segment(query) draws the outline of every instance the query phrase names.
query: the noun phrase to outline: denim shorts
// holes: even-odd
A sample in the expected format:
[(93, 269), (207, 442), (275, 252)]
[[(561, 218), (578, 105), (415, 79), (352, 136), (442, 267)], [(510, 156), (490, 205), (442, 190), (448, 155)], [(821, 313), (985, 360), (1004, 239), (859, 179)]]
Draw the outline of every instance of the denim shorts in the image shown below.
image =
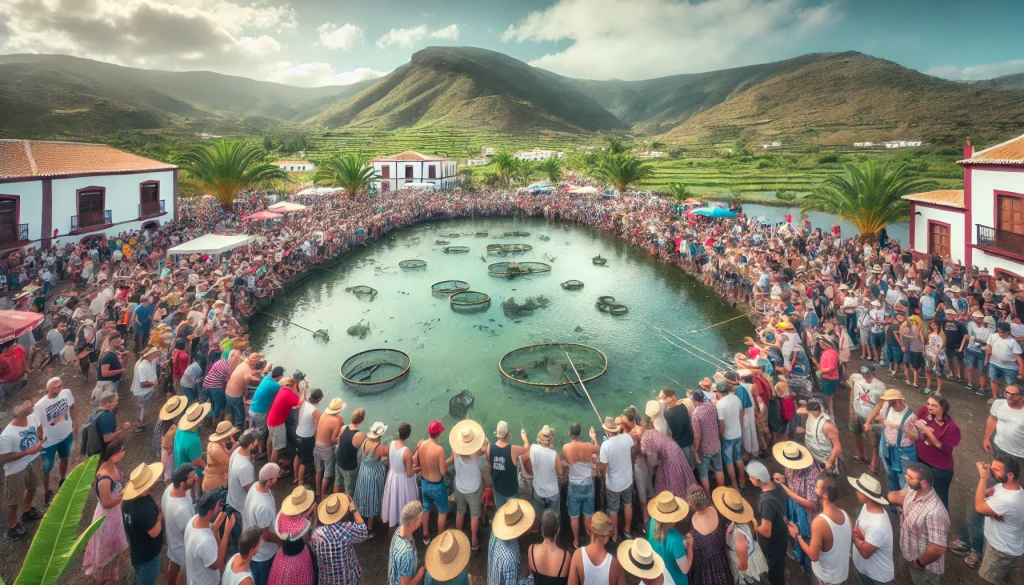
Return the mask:
[(557, 516), (560, 516), (560, 498), (558, 495), (548, 498), (541, 497), (534, 494), (533, 497), (533, 503), (536, 515), (538, 516), (545, 510), (551, 509)]
[(449, 511), (449, 503), (447, 487), (443, 481), (437, 482), (431, 482), (421, 478), (421, 501), (424, 513), (429, 513), (435, 506), (439, 514), (447, 514)]
[(233, 424), (240, 429), (243, 428), (245, 420), (244, 409), (244, 397), (226, 397), (226, 406), (227, 414), (231, 416)]
[(965, 353), (966, 363), (968, 368), (979, 372), (983, 375), (986, 373), (984, 364), (985, 358), (985, 352), (978, 352), (967, 350)]
[(723, 469), (722, 456), (721, 452), (717, 452), (709, 456), (705, 455), (701, 456), (701, 461), (697, 466), (697, 474), (699, 479), (708, 479), (709, 475), (709, 465), (711, 473), (722, 473)]
[(730, 465), (737, 461), (742, 461), (742, 454), (741, 445), (742, 437), (734, 439), (721, 439), (721, 448), (722, 460), (724, 465)]
[(832, 380), (823, 378), (821, 384), (822, 382), (822, 394), (827, 397), (830, 397), (835, 391), (839, 383), (839, 379)]
[(594, 485), (593, 480), (589, 480), (581, 484), (570, 483), (568, 487), (567, 504), (568, 514), (570, 518), (579, 518), (581, 511), (584, 516), (589, 517), (593, 516), (594, 512)]
[(64, 440), (42, 449), (42, 467), (44, 476), (53, 468), (56, 458), (63, 460), (68, 458), (71, 452), (74, 440), (74, 433), (70, 433)]
[(885, 347), (885, 359), (894, 367), (903, 362), (903, 354), (902, 347), (898, 345), (891, 345), (887, 344)]
[(619, 492), (616, 492), (605, 489), (605, 497), (608, 514), (617, 514), (624, 508), (631, 508), (633, 500), (632, 497), (632, 485)]
[(885, 343), (885, 332), (879, 332), (877, 333), (871, 333), (871, 345), (876, 348), (882, 348)]
[(206, 388), (212, 404), (212, 408), (211, 413), (214, 418), (219, 417), (225, 409), (226, 405), (226, 396), (224, 388)]
[(1001, 380), (1004, 384), (1009, 385), (1014, 384), (1019, 370), (1014, 368), (1003, 368), (990, 362), (989, 365), (989, 376), (991, 380), (997, 382)]

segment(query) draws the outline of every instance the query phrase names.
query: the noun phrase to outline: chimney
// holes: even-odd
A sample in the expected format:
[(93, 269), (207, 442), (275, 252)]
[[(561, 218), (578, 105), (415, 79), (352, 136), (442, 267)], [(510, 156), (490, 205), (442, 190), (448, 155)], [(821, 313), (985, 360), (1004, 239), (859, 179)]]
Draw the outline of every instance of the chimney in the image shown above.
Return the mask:
[(973, 156), (974, 152), (974, 148), (971, 142), (970, 137), (967, 137), (963, 152), (963, 159), (969, 159)]

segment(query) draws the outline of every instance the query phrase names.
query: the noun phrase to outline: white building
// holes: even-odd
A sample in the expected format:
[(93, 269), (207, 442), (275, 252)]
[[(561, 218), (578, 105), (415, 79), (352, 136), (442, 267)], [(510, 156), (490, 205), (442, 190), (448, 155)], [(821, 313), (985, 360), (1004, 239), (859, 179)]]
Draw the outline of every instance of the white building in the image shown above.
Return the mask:
[(987, 269), (993, 278), (1001, 274), (1020, 279), (1024, 276), (1024, 135), (975, 153), (969, 139), (964, 149), (964, 158), (958, 162), (964, 169), (964, 190), (944, 190), (908, 195), (903, 197), (911, 202), (911, 245), (916, 254), (938, 254), (970, 266)]
[(781, 146), (781, 142), (777, 141), (776, 141), (768, 143), (764, 143), (762, 147), (765, 149), (776, 148)]
[(481, 155), (484, 157), (488, 157), (496, 154), (496, 149), (489, 147), (481, 147)]
[(659, 151), (645, 151), (637, 153), (637, 157), (641, 159), (646, 159), (661, 158), (667, 155), (665, 152)]
[(172, 221), (175, 216), (177, 188), (177, 166), (137, 156), (105, 145), (65, 142), (0, 139), (0, 249), (18, 247), (59, 238), (61, 242), (76, 241), (89, 237), (104, 237)]
[(887, 141), (882, 144), (888, 149), (894, 149), (910, 147), (916, 147), (921, 146), (922, 142), (920, 141), (908, 141), (899, 140), (895, 141)]
[(853, 143), (854, 148), (855, 147), (874, 147), (875, 145), (873, 142), (869, 141), (867, 142), (857, 142)]
[(305, 172), (314, 171), (316, 168), (315, 164), (306, 160), (283, 160), (272, 163), (279, 168), (288, 172)]
[(471, 158), (467, 159), (466, 166), (468, 167), (485, 166), (489, 164), (490, 162), (489, 158), (485, 157), (478, 158)]
[(375, 178), (374, 182), (380, 191), (401, 189), (403, 184), (412, 183), (430, 183), (441, 189), (448, 189), (453, 188), (458, 184), (457, 171), (457, 160), (443, 157), (425, 155), (411, 150), (393, 156), (373, 158), (373, 162)]
[(564, 158), (564, 152), (559, 152), (547, 150), (534, 149), (529, 151), (519, 151), (514, 155), (517, 160), (542, 161), (553, 157), (560, 158)]

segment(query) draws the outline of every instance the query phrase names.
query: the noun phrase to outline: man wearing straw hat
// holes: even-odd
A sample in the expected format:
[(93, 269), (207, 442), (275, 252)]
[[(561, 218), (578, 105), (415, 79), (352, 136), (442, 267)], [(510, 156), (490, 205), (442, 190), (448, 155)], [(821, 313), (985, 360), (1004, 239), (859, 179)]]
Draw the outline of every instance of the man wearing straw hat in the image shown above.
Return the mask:
[(480, 518), (482, 514), (482, 501), (483, 485), (479, 462), (479, 457), (485, 453), (488, 442), (480, 424), (468, 419), (459, 422), (452, 429), (449, 435), (452, 454), (446, 463), (455, 465), (455, 494), (457, 511), (456, 518), (456, 528), (461, 531), (463, 527), (467, 508), (470, 514), (470, 523), (472, 539), (472, 550), (476, 551), (480, 549), (478, 537)]
[(496, 511), (492, 524), (492, 531), (487, 554), (488, 566), (487, 585), (517, 585), (520, 577), (519, 539), (535, 524), (535, 509), (525, 500), (513, 498)]
[(330, 401), (327, 408), (321, 415), (317, 424), (313, 454), (316, 477), (316, 491), (319, 498), (330, 490), (335, 472), (335, 449), (344, 426), (344, 421), (340, 414), (347, 406), (341, 398), (335, 398)]
[[(587, 585), (591, 583), (606, 583), (624, 585), (624, 577), (622, 569), (615, 557), (606, 551), (606, 547), (610, 538), (614, 534), (614, 529), (608, 516), (602, 512), (596, 512), (592, 518), (589, 531), (590, 541), (585, 547), (575, 550), (570, 565), (569, 584)], [(605, 562), (610, 555), (610, 562)]]
[(223, 498), (223, 490), (212, 490), (202, 495), (196, 507), (197, 515), (186, 525), (185, 534), (186, 564), (186, 580), (189, 585), (218, 585), (220, 581), (220, 573), (225, 565), (229, 536), (235, 522), (234, 517), (226, 514), (221, 510), (221, 502)]
[(436, 538), (427, 549), (424, 562), (425, 570), (424, 585), (470, 585), (467, 568), (471, 551), (468, 539), (462, 531), (449, 529)]
[(154, 498), (148, 493), (151, 487), (160, 479), (163, 472), (163, 463), (158, 462), (151, 464), (140, 464), (131, 472), (129, 480), (123, 491), (122, 508), (124, 527), (130, 550), (131, 562), (136, 572), (138, 585), (155, 585), (159, 573), (162, 558), (161, 553), (164, 544), (163, 523), (163, 516)]
[(639, 579), (643, 585), (661, 585), (668, 583), (664, 560), (653, 549), (651, 545), (646, 539), (624, 540), (617, 548), (617, 560), (625, 572)]
[(852, 535), (853, 541), (853, 562), (862, 585), (881, 585), (891, 583), (895, 578), (893, 558), (893, 533), (891, 524), (885, 509), (888, 505), (880, 481), (868, 473), (864, 473), (859, 478), (847, 477), (848, 481), (855, 490), (858, 501), (862, 504)]
[[(786, 514), (788, 526), (795, 524), (799, 527), (801, 536), (809, 537), (811, 532), (811, 522), (821, 511), (821, 503), (816, 491), (819, 476), (818, 469), (809, 451), (804, 446), (792, 441), (784, 441), (773, 445), (773, 454), (777, 462), (785, 468), (785, 474), (774, 473), (773, 478), (795, 505), (788, 505)], [(805, 572), (810, 572), (810, 561), (798, 545), (793, 542), (792, 549), (793, 555)]]
[(139, 409), (139, 417), (135, 429), (136, 434), (145, 430), (144, 420), (146, 407), (155, 394), (158, 377), (156, 367), (153, 362), (161, 352), (155, 347), (149, 347), (142, 354), (135, 364), (132, 385), (132, 392), (135, 396)]
[(617, 532), (618, 529), (618, 516), (620, 509), (624, 511), (624, 533), (630, 534), (632, 523), (632, 502), (633, 480), (632, 455), (634, 444), (632, 437), (622, 432), (622, 420), (606, 416), (602, 428), (609, 438), (601, 444), (599, 455), (600, 467), (605, 479), (605, 498), (607, 505), (607, 511)]
[[(319, 585), (357, 585), (362, 575), (362, 570), (355, 553), (354, 545), (364, 542), (370, 537), (364, 520), (353, 502), (344, 492), (328, 495), (319, 505), (317, 514), (320, 524), (313, 533), (310, 543), (318, 563), (319, 571), (318, 575)], [(349, 512), (353, 515), (354, 522), (340, 522)]]
[(545, 424), (537, 435), (537, 443), (530, 446), (528, 457), (533, 467), (534, 474), (533, 489), (533, 509), (540, 513), (549, 508), (558, 515), (560, 511), (560, 500), (559, 479), (562, 467), (561, 457), (552, 447), (555, 435), (553, 429)]

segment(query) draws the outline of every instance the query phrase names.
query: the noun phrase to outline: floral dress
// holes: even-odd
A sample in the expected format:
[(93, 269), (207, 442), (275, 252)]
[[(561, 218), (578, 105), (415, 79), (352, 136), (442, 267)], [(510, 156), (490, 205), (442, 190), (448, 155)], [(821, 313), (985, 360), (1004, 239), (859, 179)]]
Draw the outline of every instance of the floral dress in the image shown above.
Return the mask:
[[(97, 501), (92, 521), (103, 518), (103, 523), (90, 539), (84, 554), (83, 567), (85, 575), (91, 575), (97, 583), (118, 583), (121, 554), (128, 546), (124, 529), (121, 502), (111, 508), (104, 508), (101, 502)], [(111, 481), (111, 497), (115, 496), (123, 490), (121, 482), (107, 475), (100, 475), (93, 485), (98, 498), (100, 481)]]
[(941, 377), (945, 376), (948, 370), (948, 359), (945, 353), (945, 344), (942, 336), (932, 333), (929, 336), (925, 350), (926, 367), (937, 376)]
[(275, 532), (283, 540), (273, 560), (268, 580), (268, 585), (316, 585), (317, 580), (318, 567), (314, 560), (311, 550), (303, 539), (306, 534), (311, 529), (311, 524), (304, 517), (287, 515), (282, 512), (277, 515), (275, 526)]
[[(361, 515), (366, 518), (378, 517), (381, 513), (387, 469), (386, 463), (376, 458), (377, 444), (367, 453), (365, 447), (361, 451), (360, 469), (354, 493), (355, 504)], [(403, 476), (405, 468), (403, 464), (402, 468)]]
[(654, 494), (669, 491), (678, 497), (684, 498), (689, 487), (696, 484), (696, 480), (683, 452), (676, 442), (666, 434), (654, 429), (649, 429), (641, 436), (641, 450), (645, 457), (648, 464), (654, 471)]
[(718, 527), (711, 533), (704, 535), (692, 527), (690, 533), (693, 539), (693, 559), (691, 569), (688, 575), (690, 585), (733, 585), (734, 581), (725, 540), (725, 527), (724, 522), (720, 517)]

